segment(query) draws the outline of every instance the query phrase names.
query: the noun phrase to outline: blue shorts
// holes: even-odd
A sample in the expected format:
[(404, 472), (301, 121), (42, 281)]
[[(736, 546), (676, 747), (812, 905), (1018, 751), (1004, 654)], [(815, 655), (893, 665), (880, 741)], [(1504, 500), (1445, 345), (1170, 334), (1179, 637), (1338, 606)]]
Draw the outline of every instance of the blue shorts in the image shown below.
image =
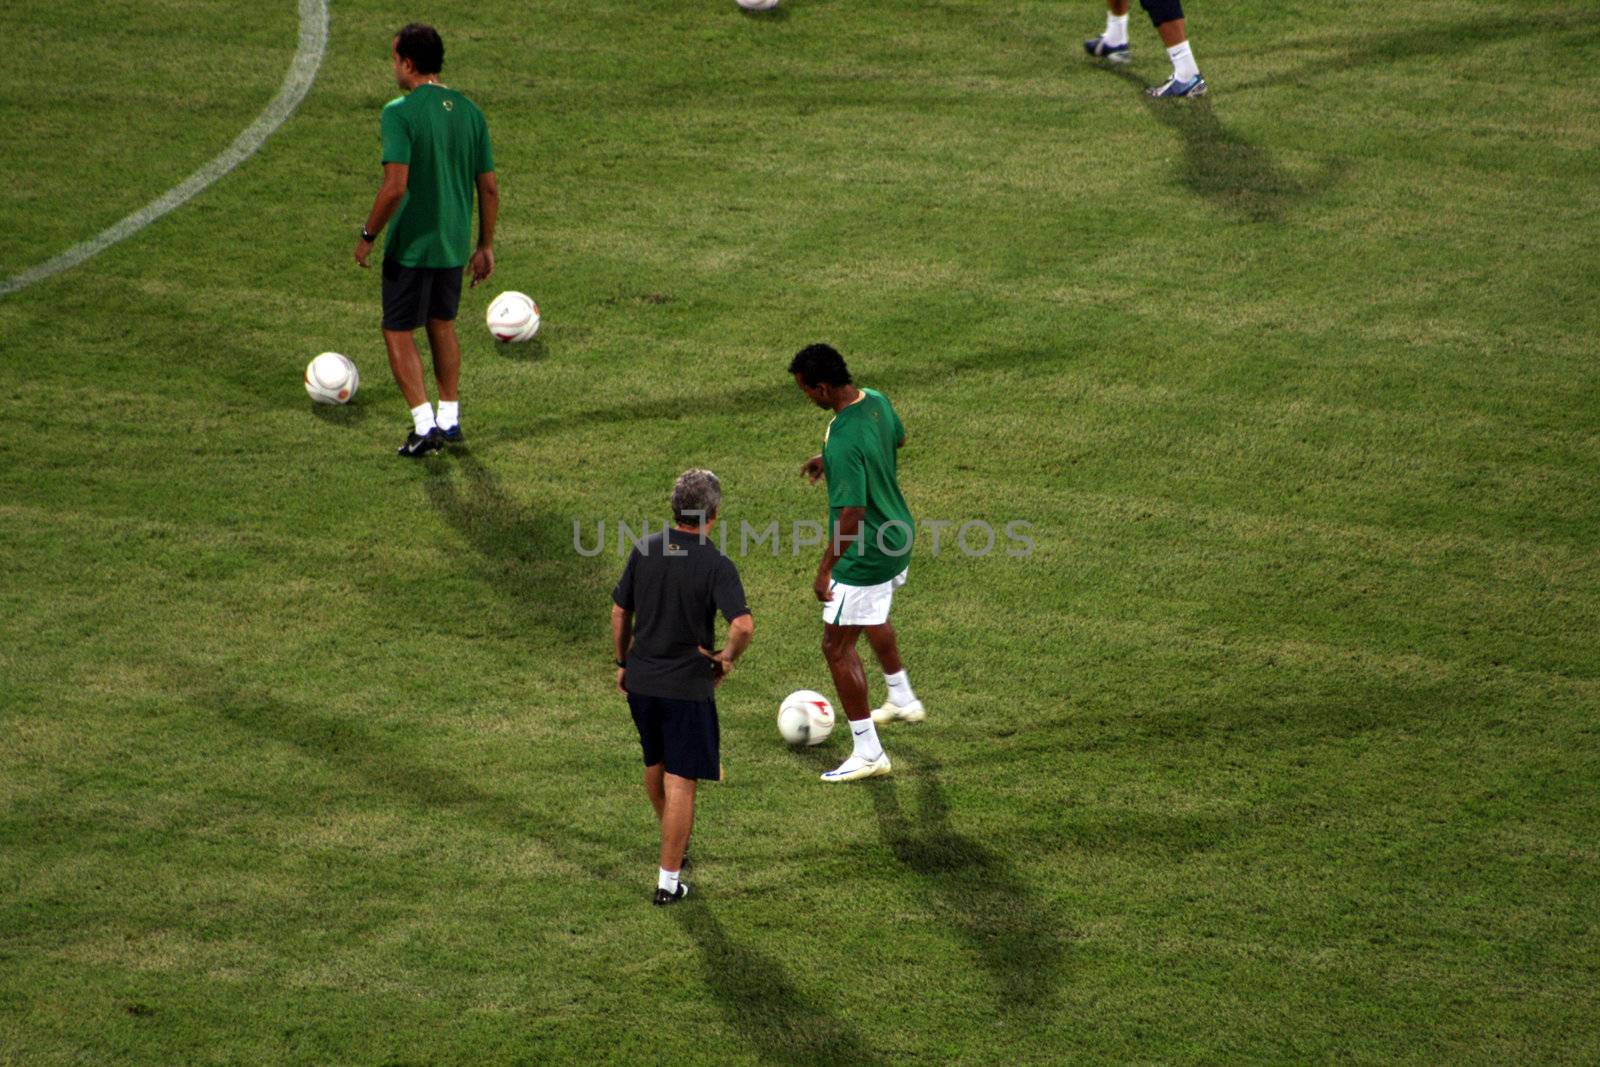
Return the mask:
[(720, 732), (714, 700), (693, 700), (648, 696), (629, 692), (628, 701), (639, 735), (646, 767), (664, 763), (666, 772), (685, 778), (715, 780), (720, 778)]
[(1167, 22), (1184, 18), (1180, 0), (1140, 0), (1141, 5), (1148, 14), (1153, 25), (1160, 25)]

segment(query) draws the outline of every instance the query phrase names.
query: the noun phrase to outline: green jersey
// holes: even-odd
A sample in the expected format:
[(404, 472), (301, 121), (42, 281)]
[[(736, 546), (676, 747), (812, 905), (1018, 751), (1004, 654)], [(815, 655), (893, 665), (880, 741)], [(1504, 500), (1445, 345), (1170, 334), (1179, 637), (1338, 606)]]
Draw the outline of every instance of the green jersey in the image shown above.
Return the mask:
[(385, 105), (381, 118), (382, 162), (409, 165), (407, 192), (389, 225), (384, 258), (408, 267), (450, 268), (466, 266), (472, 252), (472, 212), (477, 176), (494, 170), (487, 124), (480, 110), (461, 93), (430, 82)]
[(836, 531), (841, 510), (849, 506), (866, 509), (858, 541), (841, 543), (842, 554), (832, 570), (835, 581), (848, 585), (867, 586), (889, 581), (908, 567), (914, 532), (914, 522), (896, 480), (897, 446), (904, 436), (904, 427), (886, 397), (874, 390), (865, 389), (861, 399), (838, 412), (827, 430), (823, 453), (830, 511), (830, 539)]

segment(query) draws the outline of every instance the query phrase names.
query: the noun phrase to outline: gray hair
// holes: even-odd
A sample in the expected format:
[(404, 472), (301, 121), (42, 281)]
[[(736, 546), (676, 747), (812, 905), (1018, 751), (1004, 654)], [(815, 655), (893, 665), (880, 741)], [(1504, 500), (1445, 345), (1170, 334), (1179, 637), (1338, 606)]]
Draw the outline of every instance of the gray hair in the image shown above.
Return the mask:
[(690, 469), (681, 474), (676, 481), (671, 494), (671, 504), (675, 521), (681, 524), (703, 526), (715, 517), (720, 507), (721, 497), (720, 482), (713, 472), (703, 469)]

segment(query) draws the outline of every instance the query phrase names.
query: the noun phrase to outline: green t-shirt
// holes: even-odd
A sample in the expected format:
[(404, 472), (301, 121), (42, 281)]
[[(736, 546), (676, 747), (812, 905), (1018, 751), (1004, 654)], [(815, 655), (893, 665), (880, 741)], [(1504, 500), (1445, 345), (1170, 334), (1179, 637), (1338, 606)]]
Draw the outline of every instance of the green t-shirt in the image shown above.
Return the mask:
[(409, 165), (407, 193), (389, 224), (384, 258), (408, 267), (462, 267), (468, 263), (473, 249), (472, 214), (477, 175), (495, 170), (487, 126), (481, 111), (460, 92), (429, 82), (384, 106), (381, 118), (382, 162)]
[(827, 430), (823, 453), (830, 511), (830, 539), (836, 527), (843, 507), (865, 507), (860, 540), (842, 545), (843, 551), (833, 570), (834, 580), (848, 585), (867, 586), (889, 581), (908, 567), (915, 525), (896, 480), (897, 443), (904, 437), (904, 427), (886, 397), (874, 390), (864, 389), (862, 399), (838, 412)]

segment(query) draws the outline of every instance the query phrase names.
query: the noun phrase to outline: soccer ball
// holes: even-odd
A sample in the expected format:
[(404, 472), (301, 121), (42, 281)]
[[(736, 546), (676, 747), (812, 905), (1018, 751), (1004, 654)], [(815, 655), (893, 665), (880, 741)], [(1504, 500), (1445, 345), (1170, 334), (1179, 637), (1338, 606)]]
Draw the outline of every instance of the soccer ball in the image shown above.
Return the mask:
[(486, 314), (487, 325), (491, 333), (498, 341), (510, 343), (526, 342), (532, 339), (539, 329), (540, 315), (536, 303), (525, 294), (515, 291), (507, 291), (499, 295), (489, 304)]
[(832, 731), (835, 720), (834, 709), (827, 699), (815, 691), (801, 690), (793, 693), (784, 699), (778, 712), (777, 721), (780, 734), (791, 745), (815, 746), (824, 742)]
[(334, 352), (326, 352), (317, 356), (308, 364), (304, 377), (305, 390), (315, 402), (325, 404), (345, 404), (354, 396), (359, 386), (359, 374), (355, 365), (347, 356)]
[(774, 9), (778, 6), (779, 0), (736, 0), (739, 6), (747, 11), (766, 11)]

